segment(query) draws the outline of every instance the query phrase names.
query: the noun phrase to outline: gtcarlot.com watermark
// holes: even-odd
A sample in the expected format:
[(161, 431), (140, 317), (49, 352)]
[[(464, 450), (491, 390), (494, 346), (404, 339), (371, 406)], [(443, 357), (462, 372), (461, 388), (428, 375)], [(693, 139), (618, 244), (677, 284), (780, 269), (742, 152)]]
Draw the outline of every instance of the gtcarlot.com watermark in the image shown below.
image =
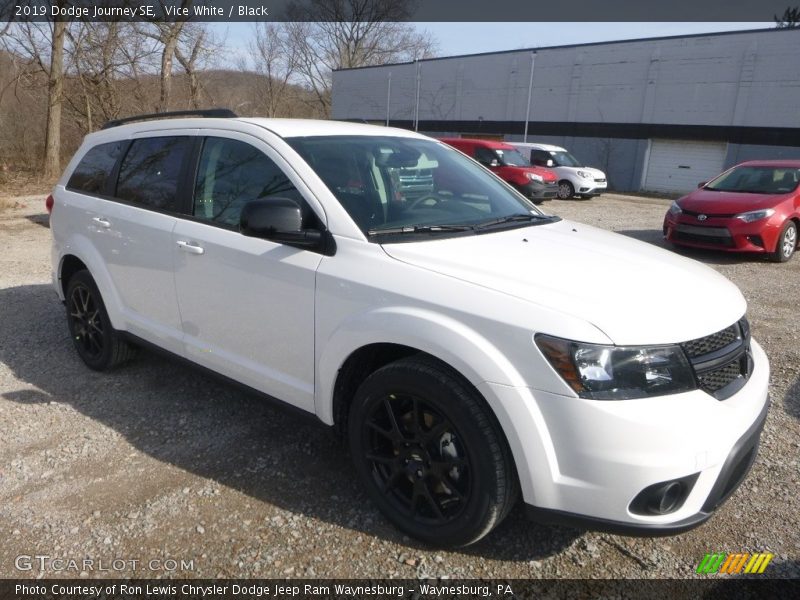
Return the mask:
[(48, 574), (53, 573), (77, 573), (107, 572), (150, 571), (183, 572), (195, 570), (194, 559), (155, 558), (151, 559), (125, 558), (80, 558), (58, 557), (41, 554), (28, 555), (23, 553), (15, 558), (15, 567), (18, 571)]

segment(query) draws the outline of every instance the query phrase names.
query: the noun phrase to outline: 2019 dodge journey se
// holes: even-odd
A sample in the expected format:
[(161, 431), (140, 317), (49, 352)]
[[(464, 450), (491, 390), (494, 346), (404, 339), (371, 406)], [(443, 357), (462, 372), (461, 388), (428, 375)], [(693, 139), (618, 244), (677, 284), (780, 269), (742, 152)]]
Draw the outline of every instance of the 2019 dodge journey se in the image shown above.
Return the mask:
[(375, 504), (400, 530), (429, 543), (448, 546), (471, 544), (491, 531), (521, 497), (532, 518), (622, 533), (653, 535), (678, 533), (701, 523), (734, 491), (753, 463), (768, 404), (768, 359), (751, 336), (743, 296), (734, 285), (711, 269), (648, 244), (545, 214), (485, 167), (441, 142), (404, 130), (332, 121), (244, 118), (218, 109), (190, 117), (115, 122), (87, 136), (48, 200), (51, 210), (53, 283), (62, 301), (75, 350), (90, 369), (105, 370), (125, 362), (136, 345), (154, 346), (315, 415), (347, 440), (359, 477)]

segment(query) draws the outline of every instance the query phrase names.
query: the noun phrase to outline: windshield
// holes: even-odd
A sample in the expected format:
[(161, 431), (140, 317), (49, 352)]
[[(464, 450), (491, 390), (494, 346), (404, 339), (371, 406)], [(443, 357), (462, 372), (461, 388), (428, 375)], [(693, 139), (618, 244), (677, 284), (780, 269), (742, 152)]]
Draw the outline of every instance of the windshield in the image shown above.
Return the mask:
[(800, 180), (800, 169), (784, 167), (766, 167), (744, 166), (735, 168), (721, 175), (704, 186), (705, 189), (720, 191), (767, 194), (784, 194), (795, 190)]
[(525, 158), (521, 153), (516, 150), (506, 149), (493, 149), (493, 152), (497, 155), (501, 165), (507, 166), (530, 167), (531, 165), (530, 161)]
[(484, 224), (502, 223), (504, 227), (525, 225), (524, 219), (506, 219), (511, 216), (543, 220), (542, 213), (523, 197), (517, 194), (475, 162), (446, 145), (428, 140), (383, 136), (318, 136), (286, 139), (288, 143), (302, 156), (328, 187), (361, 230), (372, 239), (381, 232), (414, 233), (426, 228), (426, 233), (458, 234)]
[(554, 166), (579, 167), (584, 166), (572, 155), (566, 151), (551, 151), (550, 153), (553, 159), (555, 164)]

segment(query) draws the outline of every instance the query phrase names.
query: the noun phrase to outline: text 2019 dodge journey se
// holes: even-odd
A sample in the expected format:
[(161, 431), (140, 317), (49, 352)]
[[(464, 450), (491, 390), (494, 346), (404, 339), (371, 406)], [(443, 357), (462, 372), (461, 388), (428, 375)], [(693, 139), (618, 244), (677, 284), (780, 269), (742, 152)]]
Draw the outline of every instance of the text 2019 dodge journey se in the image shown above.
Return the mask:
[[(153, 345), (313, 414), (347, 439), (361, 481), (385, 516), (407, 534), (436, 545), (467, 545), (490, 533), (521, 496), (532, 518), (621, 533), (661, 535), (682, 532), (703, 522), (738, 486), (754, 460), (768, 405), (768, 361), (761, 347), (751, 338), (743, 295), (727, 279), (701, 264), (638, 241), (545, 214), (486, 168), (441, 142), (404, 130), (342, 122), (243, 118), (217, 110), (194, 117), (114, 123), (87, 137), (52, 193), (53, 278), (77, 352), (89, 368), (103, 371), (123, 362), (137, 343)], [(407, 181), (425, 181), (423, 194)]]

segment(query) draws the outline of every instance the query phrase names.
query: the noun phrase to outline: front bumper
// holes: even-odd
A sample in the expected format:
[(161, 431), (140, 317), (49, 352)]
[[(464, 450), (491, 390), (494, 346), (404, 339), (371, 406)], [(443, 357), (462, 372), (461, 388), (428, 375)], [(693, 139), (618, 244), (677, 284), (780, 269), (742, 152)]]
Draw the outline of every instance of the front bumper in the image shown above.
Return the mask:
[(606, 179), (598, 179), (592, 180), (582, 179), (576, 182), (575, 188), (576, 194), (579, 194), (583, 196), (596, 196), (606, 191), (608, 185)]
[(558, 192), (558, 187), (557, 183), (542, 183), (535, 181), (529, 181), (529, 183), (516, 187), (527, 197), (533, 199), (541, 200), (555, 198)]
[(624, 535), (639, 536), (663, 536), (679, 534), (699, 526), (710, 518), (714, 511), (728, 499), (743, 481), (755, 461), (762, 432), (770, 403), (766, 402), (758, 418), (732, 448), (709, 495), (699, 512), (678, 521), (666, 523), (630, 523), (580, 515), (552, 509), (545, 509), (526, 504), (526, 513), (530, 519), (540, 523), (565, 526)]
[[(621, 533), (645, 535), (670, 535), (700, 525), (740, 484), (753, 461), (768, 404), (769, 365), (763, 349), (753, 340), (750, 345), (754, 365), (749, 380), (734, 394), (722, 401), (701, 390), (653, 398), (619, 401), (598, 401), (565, 396), (535, 389), (485, 384), (481, 390), (493, 405), (499, 401), (505, 413), (500, 419), (515, 458), (524, 500), (530, 515), (538, 520), (566, 523)], [(648, 487), (683, 478), (692, 478), (692, 484), (679, 507), (664, 515), (631, 510), (632, 502)]]
[(681, 214), (676, 216), (668, 213), (665, 218), (662, 231), (666, 240), (679, 245), (732, 252), (770, 253), (774, 250), (783, 222), (781, 217), (747, 223), (739, 219), (727, 217), (710, 217), (700, 222), (696, 217)]

